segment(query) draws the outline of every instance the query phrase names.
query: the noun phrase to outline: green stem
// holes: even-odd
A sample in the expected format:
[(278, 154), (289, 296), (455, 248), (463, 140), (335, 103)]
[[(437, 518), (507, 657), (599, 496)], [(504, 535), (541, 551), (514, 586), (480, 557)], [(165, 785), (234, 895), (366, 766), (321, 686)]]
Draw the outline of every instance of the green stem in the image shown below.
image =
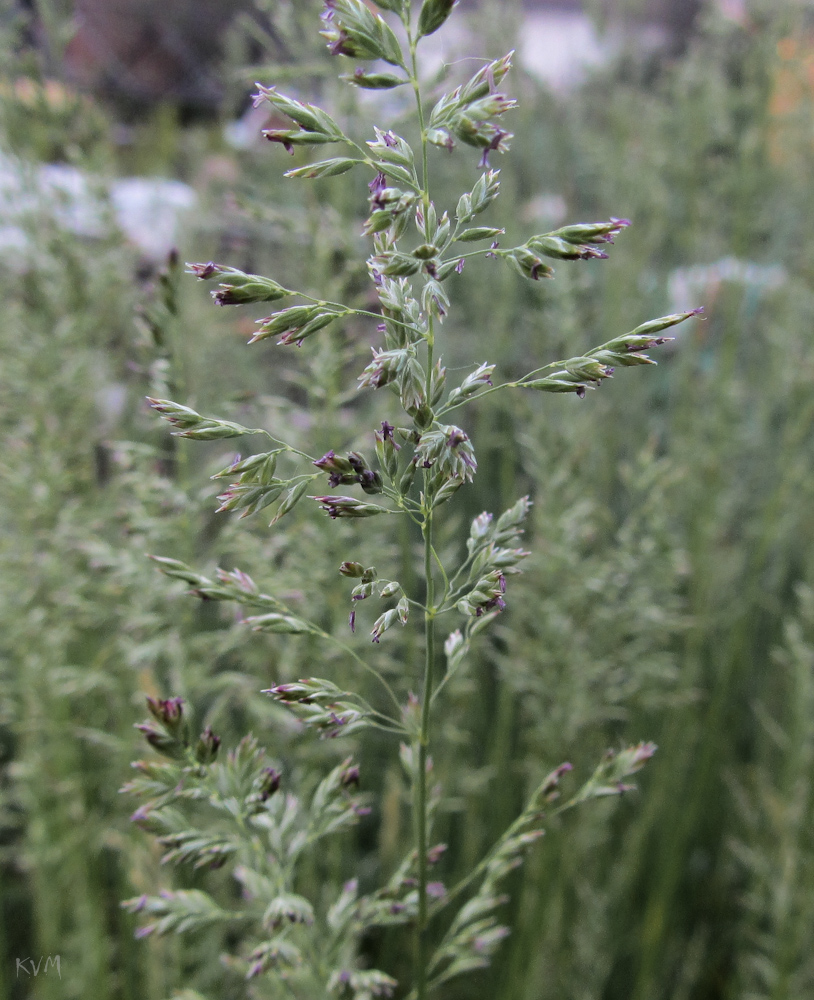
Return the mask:
[(522, 378), (516, 381), (501, 383), (482, 390), (476, 394), (443, 406), (436, 412), (436, 419), (450, 411), (478, 399), (479, 400), (497, 391), (509, 388), (524, 388), (526, 381), (549, 370), (564, 364), (564, 361), (555, 361), (525, 374)]
[(427, 857), (427, 771), (430, 713), (432, 698), (433, 670), (435, 653), (434, 604), (434, 581), (432, 572), (433, 548), (433, 513), (431, 509), (427, 513), (423, 528), (424, 538), (424, 569), (426, 586), (425, 637), (425, 660), (420, 731), (418, 737), (418, 753), (414, 789), (418, 877), (418, 916), (416, 930), (416, 967), (415, 974), (417, 1000), (426, 1000), (428, 946), (427, 937), (428, 912), (427, 891), (428, 872)]
[[(501, 383), (483, 390), (474, 395), (460, 399), (457, 401), (443, 405), (436, 413), (436, 419), (449, 412), (464, 405), (503, 389), (523, 387), (521, 381)], [(530, 377), (530, 374), (523, 377), (526, 378)]]
[(383, 687), (399, 713), (402, 711), (402, 706), (391, 686), (383, 675), (358, 654), (351, 646), (329, 633), (316, 626), (316, 634), (329, 641), (352, 657), (362, 669), (371, 674)]
[(450, 582), (442, 561), (434, 547), (433, 548), (432, 553), (443, 579), (444, 585), (444, 594), (440, 603), (440, 606), (444, 604), (450, 589)]
[[(440, 901), (434, 911), (436, 913), (447, 906), (466, 889), (487, 872), (490, 862), (494, 859), (502, 845), (516, 834), (522, 833), (531, 820), (541, 819), (543, 813), (527, 809), (516, 819), (476, 866), (458, 883), (452, 888), (448, 890), (442, 901)], [(562, 815), (588, 799), (581, 797), (582, 789), (570, 799), (547, 814), (549, 819), (553, 819)], [(441, 945), (442, 946), (448, 938), (445, 938)]]
[[(428, 914), (427, 884), (428, 880), (427, 847), (427, 771), (435, 646), (434, 618), (436, 614), (433, 569), (434, 548), (432, 498), (429, 494), (429, 475), (424, 473), (424, 501), (426, 505), (422, 529), (424, 541), (425, 613), (425, 656), (420, 729), (417, 738), (417, 753), (414, 757), (415, 773), (413, 790), (415, 835), (418, 876), (418, 916), (416, 926), (415, 969), (415, 989), (417, 1000), (427, 1000), (428, 944), (427, 936)], [(409, 23), (406, 23), (411, 59), (410, 77), (415, 97), (422, 147), (422, 162), (421, 191), (425, 222), (424, 229), (427, 242), (431, 240), (429, 221), (428, 147), (426, 126), (419, 82), (416, 52), (418, 39), (413, 36)], [(426, 392), (428, 403), (431, 397), (434, 339), (433, 318), (430, 314), (425, 340), (427, 349)]]
[(428, 173), (428, 145), (423, 106), (418, 77), (418, 70), (416, 53), (418, 40), (413, 37), (408, 26), (408, 33), (411, 61), (410, 79), (415, 96), (422, 147), (422, 173), (421, 182), (425, 221), (425, 237), (428, 243), (432, 237), (429, 231), (429, 217), (428, 213), (430, 201), (429, 196)]
[(342, 303), (322, 299), (303, 292), (297, 292), (296, 294), (310, 302), (330, 308), (335, 308), (345, 310), (344, 314), (338, 314), (336, 318), (342, 318), (342, 315), (350, 315), (368, 317), (380, 322), (384, 319), (411, 332), (416, 334), (420, 337), (424, 337), (424, 331), (412, 324), (401, 321), (383, 313), (366, 310), (348, 306)]
[[(312, 456), (298, 449), (275, 437), (266, 430), (257, 428), (247, 432), (253, 434), (259, 434), (264, 436), (273, 443), (279, 445), (288, 452), (305, 459), (313, 464), (314, 460)], [(313, 479), (318, 478), (319, 473), (311, 475), (303, 474), (295, 478), (308, 478)]]

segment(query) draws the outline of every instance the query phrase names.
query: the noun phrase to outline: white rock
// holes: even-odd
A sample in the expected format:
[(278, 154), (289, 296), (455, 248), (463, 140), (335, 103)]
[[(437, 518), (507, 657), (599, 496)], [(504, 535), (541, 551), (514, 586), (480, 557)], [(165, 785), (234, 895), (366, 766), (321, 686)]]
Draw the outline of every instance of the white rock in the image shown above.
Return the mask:
[(699, 265), (674, 270), (668, 278), (668, 292), (671, 310), (679, 312), (694, 308), (715, 293), (722, 282), (738, 284), (754, 289), (760, 294), (772, 291), (782, 286), (789, 277), (783, 265), (765, 265), (730, 257), (726, 257), (707, 265)]
[(176, 245), (184, 219), (197, 203), (197, 194), (191, 187), (179, 181), (159, 178), (125, 178), (109, 182), (89, 175), (75, 167), (59, 164), (36, 165), (0, 154), (0, 249), (16, 256), (18, 266), (28, 266), (27, 256), (33, 249), (29, 233), (32, 221), (39, 217), (49, 219), (68, 234), (84, 238), (99, 238), (117, 228), (149, 260), (159, 262)]
[(113, 205), (118, 226), (130, 241), (140, 249), (145, 256), (154, 261), (162, 260), (177, 243), (184, 217), (197, 205), (197, 195), (194, 189), (180, 181), (155, 178), (141, 178), (135, 177), (114, 181), (110, 187), (110, 198)]

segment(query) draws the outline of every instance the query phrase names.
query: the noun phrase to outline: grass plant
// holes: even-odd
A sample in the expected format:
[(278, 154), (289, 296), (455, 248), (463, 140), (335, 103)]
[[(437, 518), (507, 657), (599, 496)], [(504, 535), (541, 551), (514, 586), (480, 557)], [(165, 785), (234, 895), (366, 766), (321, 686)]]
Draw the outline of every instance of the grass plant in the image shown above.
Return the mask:
[[(254, 103), (270, 105), (281, 122), (263, 133), (285, 149), (338, 144), (343, 155), (295, 166), (286, 176), (299, 181), (331, 178), (361, 167), (373, 172), (365, 232), (374, 248), (367, 262), (376, 306), (327, 300), (309, 289), (213, 262), (188, 265), (192, 275), (218, 285), (212, 296), (220, 307), (296, 300), (259, 321), (250, 343), (276, 338), (280, 347), (299, 346), (336, 322), (375, 323), (384, 343), (358, 377), (359, 389), (392, 388), (403, 411), (374, 432), (376, 465), (354, 448), (358, 430), (316, 459), (280, 429), (251, 428), (160, 397), (149, 401), (182, 438), (208, 441), (263, 435), (272, 450), (237, 458), (214, 477), (232, 482), (220, 495), (220, 511), (252, 515), (277, 503), (271, 527), (308, 497), (333, 520), (399, 517), (421, 540), (418, 567), (410, 570), (411, 588), (347, 553), (338, 574), (356, 582), (350, 593), (350, 633), (368, 597), (389, 602), (368, 633), (377, 646), (386, 632), (416, 616), (422, 624), (421, 669), (405, 655), (382, 667), (324, 625), (319, 599), (311, 596), (304, 611), (273, 590), (265, 592), (241, 568), (206, 576), (174, 557), (154, 556), (166, 576), (184, 581), (200, 599), (235, 603), (250, 612), (242, 620), (256, 631), (321, 639), (378, 681), (376, 699), (317, 676), (274, 685), (265, 692), (322, 736), (339, 737), (367, 728), (399, 737), (410, 802), (411, 844), (381, 888), (360, 892), (358, 876), (308, 898), (300, 870), (326, 837), (353, 825), (369, 810), (351, 791), (359, 784), (359, 768), (347, 757), (311, 793), (277, 794), (286, 778), (248, 735), (219, 763), (220, 738), (207, 726), (195, 739), (179, 696), (147, 699), (152, 718), (138, 727), (168, 762), (141, 761), (127, 790), (147, 800), (133, 816), (166, 847), (163, 860), (230, 869), (243, 890), (242, 905), (227, 905), (202, 889), (168, 890), (131, 899), (126, 907), (143, 917), (143, 936), (223, 927), (235, 940), (229, 960), (249, 981), (268, 976), (268, 994), (390, 996), (400, 985), (390, 972), (368, 967), (362, 942), (375, 929), (400, 927), (402, 967), (408, 935), (413, 937), (411, 975), (400, 991), (418, 1000), (460, 975), (485, 968), (507, 930), (497, 919), (504, 881), (545, 828), (547, 808), (570, 764), (562, 764), (538, 784), (520, 813), (450, 889), (430, 874), (448, 848), (430, 841), (434, 814), (445, 809), (443, 783), (434, 789), (434, 705), (454, 686), (469, 650), (505, 608), (506, 580), (530, 554), (518, 544), (532, 503), (524, 496), (496, 518), (484, 511), (473, 520), (464, 549), (450, 540), (441, 549), (440, 509), (473, 478), (478, 464), (468, 432), (447, 421), (466, 404), (504, 390), (521, 388), (582, 398), (621, 368), (654, 364), (646, 351), (671, 339), (664, 332), (698, 313), (696, 309), (648, 321), (577, 356), (529, 369), (514, 379), (493, 383), (496, 364), (483, 362), (450, 389), (440, 354), (442, 325), (452, 305), (444, 283), (480, 260), (502, 260), (521, 277), (535, 281), (554, 276), (552, 261), (598, 260), (629, 223), (622, 219), (565, 226), (503, 249), (504, 228), (471, 224), (496, 201), (501, 183), (489, 155), (506, 152), (512, 135), (501, 124), (516, 102), (499, 89), (511, 66), (511, 54), (486, 64), (458, 88), (428, 102), (418, 70), (417, 45), (445, 25), (454, 3), (426, 0), (416, 12), (400, 0), (377, 3), (402, 26), (401, 39), (385, 19), (358, 0), (329, 0), (323, 15), (323, 34), (333, 55), (388, 63), (388, 71), (358, 67), (343, 79), (367, 90), (413, 90), (418, 139), (415, 148), (395, 130), (378, 127), (364, 146), (323, 109), (261, 85)], [(431, 148), (452, 151), (459, 142), (480, 152), (478, 180), (458, 198), (453, 218), (435, 205), (430, 188)], [(607, 751), (594, 774), (554, 815), (583, 802), (630, 790), (625, 780), (653, 754), (653, 744), (641, 743), (621, 752)], [(446, 668), (442, 671), (437, 619), (448, 614), (464, 619), (443, 641)], [(321, 475), (328, 474), (329, 493), (318, 492)], [(363, 495), (333, 490), (359, 485)]]
[[(622, 373), (583, 400), (502, 390), (453, 413), (477, 449), (478, 474), (433, 514), (433, 544), (446, 568), (458, 564), (472, 521), (529, 493), (522, 578), (509, 580), (508, 606), (471, 645), (431, 715), (433, 845), (448, 844), (427, 878), (452, 889), (471, 874), (521, 813), (546, 773), (564, 759), (588, 774), (604, 751), (651, 738), (661, 749), (645, 776), (645, 794), (595, 804), (576, 818), (546, 813), (547, 836), (528, 847), (522, 871), (507, 875), (495, 926), (511, 928), (486, 969), (443, 983), (443, 997), (715, 999), (748, 996), (798, 1000), (811, 980), (805, 944), (812, 885), (807, 819), (811, 537), (811, 246), (807, 190), (811, 102), (805, 83), (806, 20), (796, 5), (751, 3), (741, 25), (709, 14), (685, 54), (668, 62), (624, 57), (575, 94), (556, 99), (513, 76), (520, 106), (504, 116), (519, 136), (500, 164), (502, 219), (519, 247), (543, 227), (534, 214), (565, 204), (572, 218), (600, 217), (609, 208), (634, 221), (608, 259), (557, 264), (556, 281), (522, 281), (498, 260), (474, 259), (443, 283), (451, 307), (432, 323), (451, 389), (486, 358), (508, 383), (523, 380), (526, 359), (583, 356), (610, 332), (703, 302), (708, 318), (660, 349), (659, 368)], [(412, 781), (390, 734), (370, 727), (318, 741), (285, 704), (257, 692), (316, 675), (388, 712), (383, 686), (334, 640), (349, 645), (407, 701), (423, 695), (424, 538), (408, 517), (380, 514), (359, 522), (318, 516), (305, 498), (270, 532), (265, 518), (215, 514), (235, 441), (190, 444), (159, 428), (139, 397), (176, 399), (217, 421), (267, 429), (310, 457), (371, 453), (370, 429), (395, 420), (401, 392), (355, 390), (378, 319), (350, 314), (294, 348), (242, 345), (268, 307), (213, 310), (174, 258), (151, 290), (134, 284), (137, 261), (118, 239), (68, 240), (42, 212), (32, 212), (24, 264), (8, 254), (2, 340), (0, 815), (1, 995), (18, 998), (276, 996), (273, 971), (244, 981), (253, 951), (275, 936), (260, 920), (275, 897), (244, 899), (233, 853), (219, 869), (161, 866), (161, 854), (188, 844), (158, 844), (127, 819), (133, 803), (115, 792), (137, 750), (144, 692), (159, 704), (180, 696), (193, 750), (207, 727), (223, 741), (216, 759), (183, 787), (199, 793), (255, 751), (240, 740), (251, 730), (265, 753), (242, 808), (277, 810), (293, 795), (292, 823), (304, 821), (321, 781), (333, 772), (349, 781), (328, 804), (356, 810), (352, 827), (299, 854), (290, 885), (314, 907), (314, 925), (289, 925), (308, 953), (347, 880), (357, 879), (358, 901), (403, 903), (380, 893), (414, 850)], [(365, 167), (308, 182), (275, 177), (275, 149), (241, 153), (236, 206), (201, 221), (200, 255), (366, 313), (382, 311), (365, 265)], [(327, 635), (254, 632), (242, 620), (276, 610), (188, 598), (182, 590), (217, 581), (217, 566), (239, 569)], [(158, 885), (215, 913), (246, 911), (247, 921), (136, 941), (119, 899), (155, 896)], [(415, 981), (413, 934), (405, 923), (345, 936), (342, 969), (392, 976), (405, 994)], [(357, 603), (357, 634), (348, 631), (350, 580), (335, 571), (344, 560), (377, 567), (422, 606), (372, 644), (375, 595)], [(18, 154), (67, 149), (81, 163), (68, 118), (26, 113), (12, 87), (3, 89), (5, 145)], [(430, 150), (431, 199), (442, 209), (473, 188), (477, 155)], [(229, 820), (205, 799), (183, 800), (184, 829), (231, 837)], [(365, 150), (373, 101), (356, 106), (352, 89), (328, 109)], [(280, 51), (314, 52), (308, 86), (327, 97), (326, 62), (300, 33)], [(18, 975), (14, 959), (61, 954), (61, 978)], [(183, 585), (156, 572), (147, 552), (182, 561), (196, 580)], [(173, 160), (218, 144), (192, 131), (173, 140)], [(404, 100), (393, 128), (420, 153), (420, 134)], [(446, 936), (464, 891), (430, 922), (433, 946)], [(390, 503), (355, 486), (339, 489), (366, 503)], [(107, 139), (87, 160), (96, 170), (111, 157)], [(480, 66), (466, 62), (452, 70), (452, 88)], [(408, 223), (399, 248), (425, 239)], [(437, 649), (433, 683), (446, 677), (446, 661)], [(309, 148), (295, 149), (294, 169), (311, 164)], [(416, 340), (416, 358), (427, 372), (425, 340)], [(320, 474), (305, 461), (285, 475)], [(302, 990), (325, 990), (317, 974)]]

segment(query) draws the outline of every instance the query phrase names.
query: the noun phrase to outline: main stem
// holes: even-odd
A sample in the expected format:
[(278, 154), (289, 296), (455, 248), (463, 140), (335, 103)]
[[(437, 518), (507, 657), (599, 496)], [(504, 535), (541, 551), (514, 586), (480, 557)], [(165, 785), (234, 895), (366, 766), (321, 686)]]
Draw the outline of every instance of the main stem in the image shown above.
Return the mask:
[(434, 609), (434, 582), (432, 573), (433, 525), (433, 512), (429, 509), (423, 526), (424, 544), (424, 569), (426, 585), (425, 638), (425, 661), (420, 730), (418, 737), (418, 750), (414, 788), (414, 802), (417, 850), (418, 885), (418, 916), (416, 929), (415, 978), (417, 1000), (426, 1000), (428, 948), (427, 933), (428, 916), (427, 893), (427, 773), (430, 711), (431, 707), (435, 650)]
[(410, 77), (416, 102), (422, 149), (422, 197), (425, 219), (425, 237), (428, 243), (430, 239), (428, 212), (430, 201), (429, 194), (428, 171), (428, 146), (424, 112), (418, 75), (417, 52), (417, 45), (418, 39), (414, 38), (408, 24), (408, 34), (411, 58), (411, 70)]
[[(432, 569), (433, 549), (433, 521), (432, 498), (428, 491), (429, 477), (425, 471), (424, 480), (424, 501), (427, 505), (422, 529), (424, 541), (425, 611), (425, 657), (420, 728), (417, 741), (417, 753), (414, 757), (415, 771), (413, 798), (418, 881), (418, 914), (416, 926), (415, 967), (415, 987), (417, 1000), (426, 1000), (428, 963), (427, 836), (427, 774), (430, 713), (432, 697), (435, 650), (434, 620), (436, 615), (434, 582)], [(428, 146), (424, 113), (419, 83), (416, 51), (418, 39), (413, 36), (409, 22), (404, 22), (407, 29), (411, 59), (411, 81), (415, 95), (422, 148), (422, 198), (425, 222), (425, 237), (428, 243), (431, 238), (429, 219)], [(434, 323), (430, 314), (426, 337), (427, 357), (425, 396), (430, 400), (434, 347)]]

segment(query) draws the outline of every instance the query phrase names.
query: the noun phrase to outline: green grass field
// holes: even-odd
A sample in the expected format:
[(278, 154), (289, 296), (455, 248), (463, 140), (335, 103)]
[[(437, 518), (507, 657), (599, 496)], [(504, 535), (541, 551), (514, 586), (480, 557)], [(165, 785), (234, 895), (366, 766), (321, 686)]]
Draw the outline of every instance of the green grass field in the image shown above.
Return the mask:
[[(814, 992), (810, 931), (814, 917), (814, 339), (814, 207), (809, 188), (814, 149), (813, 34), (795, 5), (752, 4), (747, 28), (706, 15), (688, 50), (670, 61), (625, 56), (566, 97), (554, 97), (519, 75), (514, 149), (502, 162), (502, 210), (524, 240), (556, 194), (574, 218), (631, 218), (609, 260), (558, 266), (556, 281), (521, 284), (504, 269), (462, 275), (449, 328), (451, 353), (495, 362), (508, 378), (529, 359), (575, 355), (654, 316), (703, 304), (706, 318), (684, 326), (650, 377), (613, 379), (584, 399), (522, 396), (480, 403), (471, 432), (480, 458), (466, 513), (503, 509), (525, 491), (534, 499), (527, 564), (500, 626), (454, 687), (435, 763), (445, 794), (435, 836), (449, 844), (441, 875), (451, 883), (466, 873), (516, 814), (530, 789), (563, 759), (584, 775), (604, 749), (652, 739), (660, 747), (634, 794), (554, 824), (511, 886), (510, 935), (492, 968), (444, 989), (444, 1000), (796, 1000)], [(217, 487), (207, 478), (231, 460), (234, 449), (174, 440), (142, 400), (162, 394), (252, 426), (280, 424), (327, 451), (339, 430), (382, 419), (381, 404), (345, 389), (369, 357), (367, 331), (349, 326), (287, 355), (268, 343), (246, 349), (247, 321), (213, 309), (204, 290), (171, 266), (159, 279), (141, 277), (136, 252), (117, 236), (69, 237), (42, 210), (27, 221), (28, 260), (4, 250), (0, 367), (0, 997), (46, 1000), (283, 997), (271, 979), (249, 985), (221, 968), (221, 932), (138, 941), (120, 900), (171, 885), (232, 892), (222, 874), (163, 869), (152, 841), (127, 819), (136, 804), (118, 792), (138, 755), (144, 695), (179, 695), (230, 744), (251, 729), (282, 767), (306, 785), (354, 751), (374, 812), (307, 873), (313, 894), (354, 875), (371, 884), (388, 875), (410, 837), (402, 776), (374, 737), (316, 742), (258, 690), (321, 666), (339, 685), (351, 666), (310, 639), (249, 633), (222, 605), (193, 602), (147, 560), (148, 552), (181, 559), (207, 572), (236, 566), (303, 603), (328, 631), (347, 627), (347, 595), (335, 573), (356, 528), (298, 515), (283, 534), (260, 515), (242, 522), (215, 512)], [(0, 149), (32, 155), (56, 149), (99, 172), (154, 161), (198, 185), (202, 207), (179, 247), (183, 259), (216, 260), (337, 292), (362, 288), (364, 192), (327, 180), (305, 190), (283, 185), (280, 149), (227, 150), (215, 126), (144, 128), (127, 154), (115, 152), (106, 112), (21, 112), (19, 93), (3, 84)], [(360, 550), (410, 573), (417, 539), (365, 527)], [(406, 945), (395, 930), (364, 942), (372, 963), (397, 975)], [(408, 631), (376, 652), (385, 674), (410, 670), (419, 639)], [(57, 956), (60, 972), (21, 973), (18, 959)], [(439, 159), (450, 193), (473, 182)], [(317, 377), (303, 379), (305, 353), (317, 356)], [(80, 119), (82, 148), (70, 149)]]

